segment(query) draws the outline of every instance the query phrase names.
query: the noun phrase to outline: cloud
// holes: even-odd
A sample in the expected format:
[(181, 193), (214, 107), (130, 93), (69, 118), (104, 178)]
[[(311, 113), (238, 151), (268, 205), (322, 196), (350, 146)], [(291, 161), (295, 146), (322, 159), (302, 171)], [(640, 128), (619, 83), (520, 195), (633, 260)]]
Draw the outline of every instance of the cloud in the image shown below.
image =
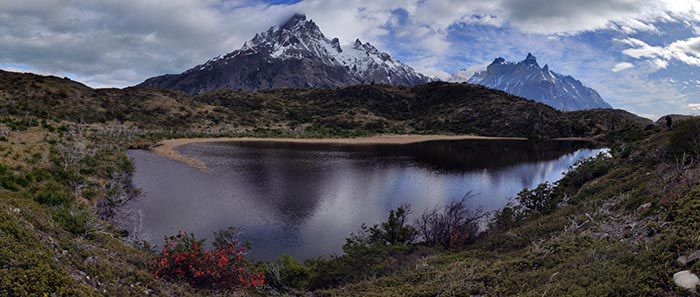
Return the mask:
[(441, 62), (439, 58), (432, 56), (434, 57), (420, 57), (416, 60), (406, 61), (411, 64), (415, 70), (420, 72), (431, 77), (446, 81), (450, 78), (451, 74), (441, 69), (438, 64)]
[(460, 70), (449, 78), (449, 81), (456, 82), (465, 82), (469, 80), (474, 74), (483, 71), (485, 71), (490, 63), (486, 63), (482, 64), (477, 64)]
[(696, 111), (700, 111), (700, 103), (690, 103), (692, 104), (688, 104), (688, 106), (691, 110)]
[(103, 84), (123, 85), (124, 80), (132, 83), (147, 75), (183, 70), (184, 65), (190, 66), (226, 47), (242, 42), (241, 35), (247, 35), (248, 28), (226, 23), (223, 13), (207, 8), (214, 1), (197, 1), (175, 0), (166, 2), (145, 0), (99, 1), (69, 0), (65, 1), (51, 0), (44, 1), (28, 0), (24, 1), (0, 1), (0, 63), (11, 63), (28, 65), (41, 71), (55, 73), (74, 73), (82, 77), (95, 78), (101, 76)]
[(634, 66), (633, 64), (627, 62), (623, 62), (615, 65), (611, 70), (611, 71), (615, 73), (631, 68), (635, 67)]
[(700, 36), (682, 40), (677, 40), (666, 46), (652, 46), (641, 40), (633, 38), (627, 38), (619, 40), (618, 41), (630, 47), (622, 51), (622, 53), (633, 58), (640, 59), (653, 59), (653, 63), (657, 65), (659, 69), (668, 67), (668, 62), (672, 60), (676, 60), (692, 66), (700, 66)]
[[(23, 0), (19, 1), (0, 1), (0, 64), (25, 65), (42, 72), (65, 74), (94, 86), (123, 86), (135, 84), (150, 76), (166, 73), (178, 73), (220, 54), (234, 51), (255, 34), (281, 22), (295, 12), (305, 13), (317, 23), (328, 37), (339, 37), (345, 45), (359, 38), (394, 54), (399, 52), (402, 59), (418, 69), (440, 76), (445, 74), (444, 65), (459, 52), (451, 38), (455, 26), (461, 24), (480, 25), (511, 29), (528, 34), (571, 35), (594, 30), (609, 29), (630, 33), (642, 31), (657, 32), (656, 21), (684, 21), (695, 27), (700, 20), (700, 2), (683, 0), (556, 0), (404, 0), (382, 1), (342, 0), (306, 0), (291, 4), (271, 4), (256, 0), (101, 0)], [(693, 61), (698, 57), (692, 54), (697, 44), (690, 42), (675, 44), (676, 59)], [(661, 56), (654, 58), (667, 63), (671, 59)]]
[(656, 0), (590, 0), (586, 1), (570, 0), (551, 1), (547, 0), (500, 0), (498, 6), (503, 13), (499, 14), (508, 19), (509, 22), (524, 32), (544, 34), (567, 34), (604, 29), (617, 29), (628, 33), (642, 31), (657, 31), (656, 27), (649, 23), (661, 20), (688, 19), (697, 19), (697, 14), (700, 10), (700, 3), (696, 1)]

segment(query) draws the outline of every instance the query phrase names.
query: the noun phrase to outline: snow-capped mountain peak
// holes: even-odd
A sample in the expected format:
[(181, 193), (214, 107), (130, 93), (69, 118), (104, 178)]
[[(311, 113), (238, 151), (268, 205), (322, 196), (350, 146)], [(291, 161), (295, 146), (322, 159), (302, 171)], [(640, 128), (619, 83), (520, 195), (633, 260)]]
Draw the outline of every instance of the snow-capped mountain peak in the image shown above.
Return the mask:
[[(535, 56), (529, 53), (525, 59), (517, 63), (509, 62), (500, 57), (495, 59), (485, 70), (474, 74), (467, 81), (471, 83), (478, 84), (501, 90), (516, 95), (547, 104), (561, 110), (573, 110), (599, 108), (612, 108), (609, 104), (605, 102), (595, 90), (585, 86), (579, 81), (568, 75), (564, 75), (551, 71), (546, 63), (544, 67), (540, 67)], [(464, 73), (455, 74), (454, 81), (465, 77)]]
[[(274, 26), (264, 32), (259, 33), (245, 43), (239, 50), (214, 58), (179, 75), (170, 75), (152, 78), (140, 85), (175, 88), (191, 93), (198, 93), (221, 87), (255, 90), (263, 88), (298, 87), (331, 87), (367, 83), (379, 83), (395, 85), (414, 85), (429, 82), (430, 78), (419, 73), (367, 42), (363, 43), (357, 38), (354, 43), (344, 46), (338, 38), (328, 39), (314, 22), (302, 14), (295, 14), (280, 26)], [(205, 77), (204, 81), (186, 77)]]

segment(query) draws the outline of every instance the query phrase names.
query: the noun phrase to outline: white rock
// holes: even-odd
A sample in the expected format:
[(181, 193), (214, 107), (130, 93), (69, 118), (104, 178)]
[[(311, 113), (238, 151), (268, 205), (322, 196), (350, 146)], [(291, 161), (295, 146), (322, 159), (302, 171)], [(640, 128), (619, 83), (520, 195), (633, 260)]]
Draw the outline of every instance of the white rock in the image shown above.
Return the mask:
[(673, 279), (676, 285), (689, 290), (692, 292), (696, 292), (696, 288), (700, 283), (700, 278), (689, 270), (685, 270), (676, 273), (673, 275)]

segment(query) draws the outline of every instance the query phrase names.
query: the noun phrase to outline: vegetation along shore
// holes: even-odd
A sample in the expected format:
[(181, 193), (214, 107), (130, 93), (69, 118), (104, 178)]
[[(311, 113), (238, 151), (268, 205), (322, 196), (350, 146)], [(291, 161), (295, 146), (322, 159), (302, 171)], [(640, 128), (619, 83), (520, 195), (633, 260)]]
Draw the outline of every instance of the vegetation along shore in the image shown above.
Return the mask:
[[(393, 296), (484, 295), (669, 296), (689, 294), (676, 280), (700, 271), (696, 255), (700, 247), (700, 170), (696, 161), (700, 148), (700, 120), (691, 117), (676, 121), (671, 129), (622, 111), (610, 110), (563, 112), (498, 91), (467, 84), (433, 83), (410, 88), (370, 85), (333, 89), (259, 91), (217, 91), (196, 95), (147, 88), (93, 89), (66, 79), (0, 71), (0, 164), (0, 296), (58, 295), (63, 296), (203, 296), (244, 295)], [(387, 214), (384, 222), (349, 235), (342, 254), (301, 261), (285, 256), (271, 262), (247, 258), (248, 245), (235, 240), (235, 230), (222, 230), (208, 246), (197, 240), (202, 234), (176, 233), (157, 249), (133, 239), (114, 217), (122, 205), (139, 194), (128, 182), (134, 166), (125, 154), (128, 148), (149, 148), (164, 140), (161, 150), (192, 142), (217, 140), (258, 141), (257, 137), (309, 142), (398, 143), (438, 139), (482, 139), (468, 134), (535, 139), (567, 137), (589, 137), (610, 148), (610, 154), (579, 162), (559, 182), (525, 190), (515, 197), (517, 203), (489, 215), (489, 227), (484, 233), (475, 229), (474, 221), (487, 215), (457, 200), (424, 213), (416, 213), (418, 221), (404, 220), (411, 207), (402, 207)], [(452, 220), (447, 231), (438, 223)]]

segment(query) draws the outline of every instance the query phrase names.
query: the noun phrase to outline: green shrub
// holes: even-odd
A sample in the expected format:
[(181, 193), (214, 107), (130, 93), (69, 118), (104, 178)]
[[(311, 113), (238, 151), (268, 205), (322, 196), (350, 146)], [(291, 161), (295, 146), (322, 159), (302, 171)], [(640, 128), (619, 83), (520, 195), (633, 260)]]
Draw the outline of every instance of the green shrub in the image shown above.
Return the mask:
[(65, 206), (55, 211), (54, 216), (53, 214), (54, 221), (58, 223), (63, 229), (75, 235), (86, 235), (88, 230), (87, 229), (88, 215), (84, 213), (78, 209)]
[(700, 119), (689, 119), (678, 122), (674, 126), (668, 137), (668, 145), (667, 149), (669, 157), (672, 161), (676, 161), (682, 159), (684, 155), (692, 156), (696, 156), (700, 155)]
[[(583, 185), (592, 180), (600, 177), (608, 173), (612, 165), (612, 158), (606, 154), (602, 153), (594, 157), (580, 160), (575, 163), (561, 180), (556, 185), (554, 194), (562, 198), (564, 195), (573, 196), (580, 190)], [(569, 201), (574, 204), (580, 201)]]
[(490, 225), (491, 228), (498, 230), (507, 230), (514, 227), (524, 218), (524, 214), (521, 207), (516, 205), (510, 205), (510, 204), (500, 209), (495, 211), (492, 219)]
[[(412, 244), (417, 234), (415, 228), (405, 223), (410, 210), (408, 206), (402, 206), (390, 212), (386, 221), (380, 224), (369, 227), (363, 224), (361, 231), (350, 235), (343, 246), (344, 255), (306, 261), (305, 265), (309, 270), (311, 278), (307, 285), (311, 289), (328, 288), (369, 278), (385, 275), (397, 269), (405, 258), (416, 247)], [(303, 269), (292, 265), (298, 277), (296, 284), (304, 283), (303, 277), (305, 272), (296, 270)]]
[(302, 290), (308, 288), (312, 277), (312, 269), (297, 261), (294, 257), (286, 255), (281, 255), (277, 261), (266, 265), (266, 278), (268, 285), (279, 290), (287, 291), (290, 289)]
[(62, 186), (56, 183), (52, 182), (42, 187), (36, 194), (34, 199), (38, 202), (44, 204), (52, 206), (64, 205), (72, 201), (72, 198)]
[(529, 210), (535, 211), (539, 213), (546, 214), (551, 213), (557, 207), (558, 201), (553, 194), (554, 188), (547, 182), (538, 185), (534, 190), (524, 189), (518, 193), (516, 198), (521, 205)]
[(19, 191), (23, 187), (30, 185), (30, 181), (23, 175), (18, 174), (14, 172), (6, 165), (0, 164), (0, 185), (4, 188), (11, 191)]
[(393, 245), (408, 244), (414, 240), (418, 233), (416, 229), (406, 223), (407, 217), (410, 213), (410, 208), (408, 205), (404, 205), (390, 211), (387, 221), (369, 228), (368, 230), (371, 243), (376, 243)]

